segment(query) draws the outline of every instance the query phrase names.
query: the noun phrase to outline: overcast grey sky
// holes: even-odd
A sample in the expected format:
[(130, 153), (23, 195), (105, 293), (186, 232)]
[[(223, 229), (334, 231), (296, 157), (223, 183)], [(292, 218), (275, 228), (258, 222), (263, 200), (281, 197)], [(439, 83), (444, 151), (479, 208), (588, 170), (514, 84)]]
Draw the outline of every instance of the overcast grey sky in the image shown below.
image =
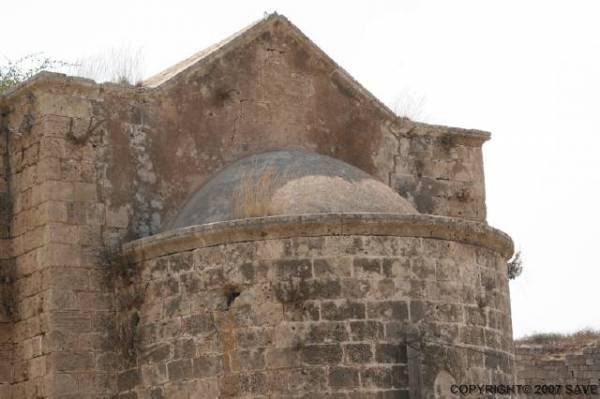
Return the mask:
[(3, 2), (0, 29), (0, 56), (12, 58), (39, 51), (57, 59), (72, 60), (121, 45), (144, 49), (147, 76), (154, 74), (273, 11), (284, 14), (345, 69), (389, 106), (399, 94), (411, 93), (425, 99), (423, 112), (427, 122), (492, 131), (493, 137), (484, 147), (489, 223), (509, 233), (524, 253), (525, 271), (511, 286), (514, 333), (517, 337), (537, 331), (567, 332), (586, 327), (600, 328), (600, 241), (600, 157), (600, 2), (575, 0), (429, 1), (408, 0), (355, 2), (351, 1), (139, 1), (107, 0), (96, 2), (56, 0)]

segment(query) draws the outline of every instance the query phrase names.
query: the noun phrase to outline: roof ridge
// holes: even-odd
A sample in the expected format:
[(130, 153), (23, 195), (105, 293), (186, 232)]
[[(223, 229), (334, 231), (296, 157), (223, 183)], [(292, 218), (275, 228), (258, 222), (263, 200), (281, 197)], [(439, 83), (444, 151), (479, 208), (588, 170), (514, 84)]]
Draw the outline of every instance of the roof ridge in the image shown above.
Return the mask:
[(198, 63), (207, 59), (211, 55), (231, 44), (249, 32), (281, 16), (276, 13), (272, 13), (258, 20), (257, 20), (240, 30), (222, 40), (211, 45), (199, 51), (187, 58), (158, 73), (143, 81), (142, 85), (146, 87), (155, 88), (159, 86)]

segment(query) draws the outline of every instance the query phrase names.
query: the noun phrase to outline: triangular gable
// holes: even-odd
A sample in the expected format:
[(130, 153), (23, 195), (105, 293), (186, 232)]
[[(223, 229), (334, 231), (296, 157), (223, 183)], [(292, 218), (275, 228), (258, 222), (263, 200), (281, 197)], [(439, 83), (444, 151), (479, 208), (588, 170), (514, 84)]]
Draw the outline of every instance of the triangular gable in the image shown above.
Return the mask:
[(396, 114), (359, 83), (346, 71), (341, 67), (313, 42), (297, 27), (285, 17), (276, 13), (273, 13), (241, 30), (228, 38), (205, 49), (153, 76), (143, 82), (143, 86), (158, 89), (168, 88), (170, 84), (187, 74), (203, 69), (208, 69), (211, 64), (237, 48), (254, 40), (267, 31), (276, 23), (281, 23), (284, 30), (293, 36), (314, 56), (333, 68), (332, 78), (343, 83), (346, 91), (353, 93), (360, 102), (365, 101), (370, 102), (390, 117), (396, 118)]

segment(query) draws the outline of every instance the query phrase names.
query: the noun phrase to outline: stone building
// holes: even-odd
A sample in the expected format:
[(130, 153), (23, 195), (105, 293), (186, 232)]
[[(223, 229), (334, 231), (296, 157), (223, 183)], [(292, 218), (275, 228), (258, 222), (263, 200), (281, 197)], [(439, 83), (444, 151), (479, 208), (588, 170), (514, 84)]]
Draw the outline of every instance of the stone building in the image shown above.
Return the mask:
[(214, 398), (223, 397), (316, 398), (448, 398), (450, 383), (511, 383), (515, 372), (506, 261), (514, 251), (509, 237), (487, 225), (481, 145), (490, 138), (487, 132), (423, 124), (397, 117), (283, 17), (274, 14), (137, 86), (97, 82), (45, 72), (0, 96), (0, 202), (0, 246), (2, 315), (0, 321), (0, 398)]
[[(561, 389), (555, 397), (586, 398), (597, 397), (600, 393), (600, 337), (597, 333), (589, 334), (584, 332), (571, 336), (552, 336), (535, 339), (535, 337), (515, 342), (515, 360), (518, 383), (533, 385), (546, 385), (546, 397), (553, 397), (547, 393)], [(526, 397), (541, 397), (535, 393)]]

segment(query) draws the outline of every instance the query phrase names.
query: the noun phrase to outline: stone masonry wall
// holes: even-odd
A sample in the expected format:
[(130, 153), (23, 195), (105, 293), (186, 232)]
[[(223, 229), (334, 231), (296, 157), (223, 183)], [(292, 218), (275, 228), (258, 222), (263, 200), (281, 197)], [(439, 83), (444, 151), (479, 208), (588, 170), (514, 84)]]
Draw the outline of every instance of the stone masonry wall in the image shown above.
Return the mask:
[[(532, 385), (539, 384), (555, 385), (560, 384), (600, 385), (600, 341), (597, 339), (589, 343), (582, 345), (571, 346), (565, 349), (557, 349), (557, 343), (533, 344), (522, 341), (515, 342), (515, 353), (518, 379), (519, 383)], [(569, 397), (580, 398), (589, 398), (589, 395), (569, 395)], [(558, 394), (556, 397), (565, 397)]]
[[(285, 148), (300, 148), (331, 156), (356, 166), (388, 184), (410, 200), (420, 212), (485, 221), (485, 198), (481, 146), (488, 137), (487, 133), (421, 124), (398, 118), (380, 104), (284, 19), (275, 18), (246, 33), (231, 45), (231, 49), (199, 61), (195, 65), (165, 81), (157, 90), (158, 101), (139, 114), (145, 126), (131, 127), (133, 132), (145, 133), (149, 159), (165, 204), (178, 204), (157, 212), (166, 220), (207, 178), (231, 162), (257, 152)], [(174, 159), (163, 152), (167, 148), (179, 155)], [(187, 184), (190, 192), (182, 192), (178, 187)], [(169, 157), (173, 162), (159, 162)]]
[(95, 152), (91, 150), (93, 143), (83, 147), (70, 137), (77, 109), (66, 107), (57, 99), (45, 101), (42, 93), (30, 93), (23, 97), (28, 102), (14, 107), (3, 122), (9, 137), (10, 202), (11, 206), (10, 235), (13, 250), (10, 264), (14, 265), (12, 293), (5, 301), (13, 305), (11, 314), (13, 357), (11, 377), (11, 398), (89, 398), (110, 394), (114, 385), (114, 348), (112, 344), (114, 314), (111, 302), (111, 285), (107, 284), (101, 254), (103, 229), (107, 228), (105, 210), (97, 194)]
[[(8, 186), (3, 199), (3, 208), (10, 210), (4, 232), (10, 240), (10, 246), (2, 265), (2, 278), (4, 283), (2, 301), (4, 316), (11, 326), (2, 333), (5, 348), (10, 346), (12, 352), (10, 361), (6, 363), (7, 369), (2, 374), (3, 381), (10, 383), (10, 394), (16, 398), (43, 397), (48, 394), (47, 375), (47, 358), (42, 349), (44, 338), (45, 325), (47, 320), (43, 310), (49, 287), (48, 283), (43, 277), (38, 254), (44, 243), (44, 220), (40, 216), (39, 188), (37, 184), (42, 180), (39, 165), (40, 143), (43, 129), (40, 124), (34, 124), (31, 116), (34, 111), (34, 105), (31, 96), (24, 96), (11, 112), (3, 115), (2, 124), (6, 146), (4, 172), (8, 177)], [(10, 397), (8, 387), (4, 387), (4, 394)]]
[(398, 148), (394, 160), (394, 168), (390, 175), (389, 185), (413, 203), (419, 212), (424, 213), (458, 217), (472, 220), (485, 221), (486, 217), (484, 177), (481, 140), (455, 135), (452, 130), (439, 126), (403, 122), (412, 127), (400, 130), (407, 135), (400, 134), (396, 138)]
[[(34, 89), (36, 101), (50, 114), (67, 118), (71, 121), (65, 132), (77, 145), (72, 147), (75, 151), (95, 152), (98, 192), (98, 197), (119, 225), (114, 234), (115, 240), (123, 239), (119, 227), (128, 229), (127, 240), (154, 234), (177, 213), (186, 200), (214, 174), (235, 160), (260, 152), (278, 149), (303, 149), (331, 156), (354, 165), (388, 184), (411, 201), (420, 212), (484, 221), (486, 216), (481, 145), (489, 138), (486, 132), (421, 124), (396, 117), (356, 83), (284, 18), (269, 18), (232, 42), (227, 49), (202, 59), (169, 79), (157, 88), (94, 84), (88, 81), (47, 75), (40, 78)], [(24, 95), (20, 92), (12, 95), (11, 100)]]
[[(272, 240), (218, 245), (151, 259), (131, 266), (135, 271), (130, 283), (123, 286), (120, 319), (121, 330), (132, 334), (125, 344), (132, 358), (130, 365), (117, 377), (121, 397), (190, 398), (200, 391), (206, 397), (336, 398), (360, 394), (361, 398), (406, 398), (410, 389), (420, 389), (425, 398), (432, 398), (438, 375), (448, 372), (460, 383), (508, 383), (513, 381), (512, 336), (505, 264), (497, 254), (478, 247), (441, 240), (380, 236), (331, 236)], [(422, 381), (409, 379), (411, 373), (422, 374)]]
[(12, 333), (12, 321), (10, 305), (12, 304), (12, 280), (14, 269), (14, 265), (12, 259), (12, 253), (10, 235), (10, 220), (12, 213), (12, 208), (10, 205), (9, 182), (10, 175), (9, 168), (8, 133), (3, 127), (3, 113), (0, 109), (0, 299), (2, 302), (0, 305), (0, 397), (8, 397), (10, 386), (12, 379), (13, 356)]
[(232, 161), (257, 152), (281, 148), (301, 148), (330, 155), (354, 165), (388, 183), (415, 204), (421, 212), (485, 220), (481, 146), (488, 136), (481, 132), (419, 124), (393, 116), (363, 90), (283, 18), (268, 19), (226, 50), (178, 75), (159, 88), (103, 84), (46, 73), (0, 97), (0, 164), (0, 209), (0, 259), (4, 313), (0, 322), (0, 393), (5, 394), (8, 384), (14, 398), (87, 398), (111, 395), (118, 388), (114, 371), (120, 366), (122, 353), (113, 345), (120, 332), (115, 329), (114, 278), (109, 273), (115, 247), (126, 241), (154, 234), (178, 212), (184, 201), (215, 173)]
[[(240, 103), (220, 106), (212, 103), (211, 94), (204, 98), (172, 89), (175, 94), (111, 86), (100, 86), (69, 79), (60, 79), (38, 88), (36, 99), (44, 114), (63, 119), (65, 123), (59, 127), (61, 140), (54, 140), (54, 144), (63, 146), (64, 153), (85, 154), (86, 161), (78, 166), (86, 177), (89, 191), (94, 183), (98, 201), (109, 219), (102, 233), (106, 240), (113, 242), (125, 241), (158, 233), (165, 223), (172, 219), (190, 196), (215, 173), (237, 159), (259, 152), (284, 148), (294, 148), (315, 151), (336, 157), (362, 169), (384, 181), (414, 204), (420, 212), (485, 221), (485, 211), (481, 147), (484, 137), (469, 135), (460, 129), (425, 125), (398, 119), (391, 122), (375, 108), (362, 107), (362, 117), (372, 126), (359, 132), (347, 131), (355, 126), (351, 121), (330, 119), (320, 134), (296, 127), (317, 123), (309, 119), (300, 122), (290, 119), (272, 120), (289, 114), (289, 109), (296, 108), (299, 115), (306, 115), (309, 109), (318, 106), (313, 103), (301, 104), (294, 98), (281, 98), (280, 92), (256, 93), (260, 98), (272, 97), (273, 107), (287, 107), (288, 111), (273, 108), (269, 126), (262, 124), (265, 117), (260, 114), (247, 114), (244, 126), (236, 127)], [(349, 102), (333, 90), (329, 103)], [(203, 92), (212, 90), (191, 83), (180, 90), (194, 89)], [(261, 81), (276, 82), (278, 77), (267, 75)], [(363, 141), (372, 142), (373, 149), (363, 149)], [(224, 70), (222, 74), (230, 76), (243, 72)], [(230, 128), (241, 138), (229, 138)], [(327, 145), (321, 143), (322, 135), (328, 137)], [(320, 102), (328, 95), (323, 91)], [(340, 118), (341, 110), (334, 113)]]
[[(112, 326), (111, 282), (106, 280), (106, 260), (101, 255), (120, 243), (157, 232), (162, 224), (175, 214), (186, 198), (216, 171), (238, 157), (276, 147), (316, 149), (330, 154), (309, 130), (290, 130), (297, 122), (285, 119), (273, 122), (265, 133), (256, 133), (264, 127), (260, 114), (249, 113), (242, 132), (245, 142), (229, 145), (226, 136), (215, 139), (228, 123), (235, 127), (236, 109), (246, 101), (221, 106), (210, 102), (219, 90), (206, 81), (208, 95), (187, 112), (184, 105), (192, 94), (181, 91), (172, 100), (169, 94), (112, 85), (101, 86), (68, 78), (42, 78), (30, 89), (26, 88), (5, 105), (7, 111), (2, 121), (7, 144), (4, 173), (8, 173), (11, 193), (2, 208), (9, 208), (10, 242), (4, 239), (2, 248), (15, 248), (10, 256), (3, 250), (2, 271), (11, 283), (2, 288), (15, 308), (13, 323), (4, 324), (5, 349), (0, 356), (13, 362), (4, 361), (4, 381), (11, 381), (16, 398), (33, 394), (57, 397), (87, 393), (91, 395), (111, 393), (115, 388), (113, 372), (117, 356), (110, 342), (116, 333)], [(443, 198), (460, 185), (475, 193), (479, 184), (466, 183), (470, 176), (477, 180), (481, 138), (471, 139), (446, 128), (421, 126), (405, 120), (392, 128), (375, 110), (363, 112), (362, 119), (374, 118), (372, 134), (385, 130), (378, 155), (367, 161), (359, 147), (364, 133), (345, 133), (350, 121), (328, 121), (324, 131), (333, 131), (332, 148), (342, 148), (346, 143), (356, 147), (356, 151), (332, 152), (350, 163), (369, 170), (385, 181), (394, 178), (392, 185), (424, 211), (451, 214), (465, 212), (483, 219), (481, 201), (474, 196), (451, 211)], [(198, 119), (197, 107), (223, 120), (214, 127)], [(462, 163), (472, 175), (462, 175), (460, 183), (449, 165)], [(276, 82), (275, 75), (282, 72), (275, 69), (261, 81)], [(272, 102), (289, 106), (297, 100), (293, 97)], [(273, 90), (259, 93), (258, 97), (277, 96)], [(171, 116), (164, 114), (170, 107), (180, 110)], [(291, 114), (273, 109), (273, 117)], [(444, 142), (446, 133), (456, 138)], [(332, 94), (331, 102), (342, 101)], [(274, 135), (276, 131), (284, 132), (285, 136)]]

